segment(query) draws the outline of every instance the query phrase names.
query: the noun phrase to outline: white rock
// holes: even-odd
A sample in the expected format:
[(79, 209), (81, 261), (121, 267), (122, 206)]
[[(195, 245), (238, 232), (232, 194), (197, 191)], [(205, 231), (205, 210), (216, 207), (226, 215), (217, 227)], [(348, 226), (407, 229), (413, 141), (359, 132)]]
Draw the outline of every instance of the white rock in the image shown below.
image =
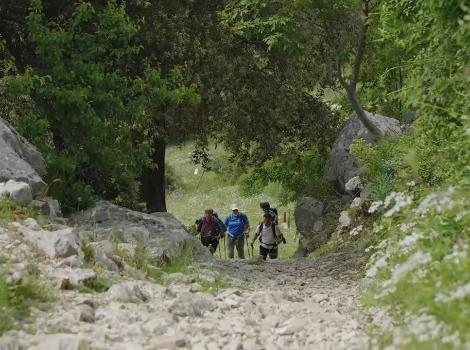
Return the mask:
[(202, 290), (202, 286), (200, 284), (196, 283), (192, 283), (190, 287), (189, 291), (193, 293), (200, 292)]
[(60, 262), (58, 266), (61, 267), (65, 267), (67, 266), (73, 268), (79, 268), (82, 264), (82, 263), (78, 255), (73, 255), (64, 259)]
[(169, 350), (181, 348), (186, 346), (187, 342), (184, 335), (175, 335), (171, 336), (166, 335), (162, 336), (152, 337), (152, 343), (155, 347), (157, 349), (171, 349)]
[(5, 183), (0, 183), (0, 197), (5, 196), (10, 198), (16, 203), (20, 205), (28, 205), (32, 200), (32, 191), (30, 185), (24, 182), (18, 182), (14, 180), (10, 180)]
[(58, 268), (54, 269), (51, 273), (51, 278), (56, 284), (60, 289), (68, 289), (71, 284), (74, 285), (83, 284), (81, 285), (91, 286), (96, 280), (97, 276), (96, 272), (90, 269), (79, 269), (81, 268), (74, 269), (67, 267), (63, 268)]
[(213, 299), (213, 297), (209, 295), (200, 293), (182, 293), (170, 304), (169, 311), (175, 315), (184, 317), (186, 316), (199, 317), (203, 316), (205, 311), (212, 311), (216, 309), (217, 305)]
[(354, 176), (346, 182), (345, 187), (345, 191), (350, 194), (356, 196), (360, 194), (364, 187), (363, 183), (360, 177), (358, 176)]
[(31, 344), (30, 350), (88, 350), (89, 348), (88, 343), (84, 337), (79, 335), (67, 334), (62, 334), (55, 334), (39, 335), (33, 337)]
[(340, 214), (339, 220), (339, 224), (341, 228), (346, 228), (350, 226), (351, 224), (351, 219), (349, 216), (349, 215), (348, 211), (342, 211)]
[(350, 207), (353, 208), (361, 208), (364, 202), (362, 198), (361, 197), (357, 197), (355, 198), (354, 198), (352, 202)]
[(142, 290), (137, 282), (133, 281), (128, 281), (126, 282), (120, 283), (112, 286), (107, 292), (110, 298), (117, 301), (124, 302), (146, 302), (149, 298)]
[(94, 323), (95, 321), (95, 312), (94, 308), (87, 304), (80, 304), (78, 307), (78, 317), (80, 322)]
[[(28, 219), (28, 221), (22, 225), (15, 222), (13, 225), (23, 238), (33, 244), (51, 258), (63, 257), (67, 257), (78, 254), (79, 242), (78, 232), (73, 228), (67, 228), (55, 231), (50, 231), (38, 229), (33, 223), (34, 219)], [(34, 229), (29, 228), (34, 226)]]

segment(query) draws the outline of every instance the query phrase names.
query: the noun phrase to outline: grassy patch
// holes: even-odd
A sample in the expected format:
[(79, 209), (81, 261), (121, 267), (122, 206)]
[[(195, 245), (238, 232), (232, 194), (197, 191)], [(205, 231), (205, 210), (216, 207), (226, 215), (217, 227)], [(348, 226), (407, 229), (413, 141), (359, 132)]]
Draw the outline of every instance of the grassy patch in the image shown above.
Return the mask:
[(210, 282), (205, 280), (196, 281), (202, 286), (202, 291), (204, 292), (215, 293), (219, 291), (220, 290), (228, 288), (232, 286), (232, 285), (229, 279), (219, 274), (217, 274), (214, 282)]
[(38, 307), (52, 300), (52, 297), (49, 292), (32, 278), (27, 279), (19, 284), (9, 284), (4, 276), (0, 274), (0, 335), (14, 328), (16, 323), (24, 321), (30, 314), (30, 307)]
[(98, 274), (96, 279), (93, 283), (89, 285), (85, 285), (81, 284), (72, 285), (71, 288), (72, 289), (79, 291), (81, 293), (103, 293), (105, 292), (112, 286), (113, 282), (108, 278), (102, 275)]
[[(167, 153), (167, 160), (169, 165), (173, 170), (173, 176), (177, 176), (182, 185), (177, 189), (169, 192), (167, 196), (167, 209), (189, 228), (194, 227), (195, 220), (202, 216), (204, 209), (212, 208), (218, 212), (222, 220), (230, 213), (230, 203), (237, 203), (242, 211), (248, 215), (252, 227), (251, 234), (255, 231), (256, 227), (262, 220), (262, 212), (259, 207), (260, 202), (267, 201), (278, 209), (281, 225), (285, 212), (289, 222), (289, 228), (280, 227), (289, 244), (279, 246), (279, 258), (286, 258), (292, 256), (297, 247), (294, 213), (295, 203), (292, 202), (282, 205), (282, 192), (277, 184), (271, 184), (262, 189), (262, 193), (250, 196), (241, 196), (239, 186), (230, 167), (225, 162), (226, 155), (220, 147), (211, 151), (215, 160), (214, 171), (205, 171), (191, 162), (191, 153), (193, 149), (193, 144), (189, 143), (182, 146), (169, 147)], [(249, 257), (249, 253), (245, 245), (245, 255)], [(223, 250), (222, 258), (226, 257)], [(216, 256), (219, 256), (217, 251)]]
[(20, 206), (13, 202), (10, 198), (0, 197), (0, 224), (7, 224), (13, 221), (19, 221), (23, 220), (27, 218), (34, 218), (40, 221), (41, 216), (39, 212), (33, 208)]

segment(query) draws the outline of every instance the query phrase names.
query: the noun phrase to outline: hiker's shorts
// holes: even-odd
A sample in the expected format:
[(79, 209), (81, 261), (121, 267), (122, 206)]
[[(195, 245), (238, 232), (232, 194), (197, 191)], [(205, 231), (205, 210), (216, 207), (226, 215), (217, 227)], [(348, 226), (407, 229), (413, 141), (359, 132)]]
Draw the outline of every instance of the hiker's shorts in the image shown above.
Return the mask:
[(201, 242), (204, 246), (208, 247), (212, 254), (216, 251), (217, 247), (218, 247), (219, 241), (217, 238), (218, 237), (210, 236), (201, 236)]
[(268, 255), (269, 255), (270, 259), (276, 259), (278, 256), (278, 247), (276, 246), (272, 248), (269, 249), (264, 247), (260, 245), (260, 254), (263, 258), (263, 260), (266, 260)]

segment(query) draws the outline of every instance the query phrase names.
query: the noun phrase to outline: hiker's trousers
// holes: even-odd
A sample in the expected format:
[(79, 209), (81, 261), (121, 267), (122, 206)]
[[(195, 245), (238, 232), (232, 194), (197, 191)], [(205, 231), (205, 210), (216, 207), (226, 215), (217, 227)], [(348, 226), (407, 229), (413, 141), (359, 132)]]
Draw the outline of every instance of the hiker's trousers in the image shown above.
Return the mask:
[(219, 242), (218, 238), (214, 236), (201, 236), (201, 242), (203, 246), (209, 247), (210, 245), (209, 251), (210, 249), (211, 254), (215, 254), (214, 253), (217, 249)]
[(245, 239), (245, 235), (243, 234), (235, 238), (229, 235), (227, 235), (227, 254), (230, 259), (234, 258), (234, 248), (236, 247), (239, 259), (245, 259), (244, 248)]

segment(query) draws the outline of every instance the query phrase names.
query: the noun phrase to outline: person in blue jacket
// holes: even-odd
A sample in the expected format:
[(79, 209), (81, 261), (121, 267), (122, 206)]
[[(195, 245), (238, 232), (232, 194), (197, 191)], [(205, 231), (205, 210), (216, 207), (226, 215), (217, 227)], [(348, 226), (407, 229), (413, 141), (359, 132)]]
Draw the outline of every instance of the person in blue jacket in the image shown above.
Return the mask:
[(239, 211), (238, 205), (234, 204), (231, 207), (232, 213), (226, 218), (224, 223), (227, 227), (228, 234), (227, 237), (227, 249), (229, 258), (234, 258), (234, 248), (236, 247), (239, 259), (245, 259), (244, 248), (245, 238), (249, 238), (249, 229), (250, 231), (249, 221), (247, 215)]

